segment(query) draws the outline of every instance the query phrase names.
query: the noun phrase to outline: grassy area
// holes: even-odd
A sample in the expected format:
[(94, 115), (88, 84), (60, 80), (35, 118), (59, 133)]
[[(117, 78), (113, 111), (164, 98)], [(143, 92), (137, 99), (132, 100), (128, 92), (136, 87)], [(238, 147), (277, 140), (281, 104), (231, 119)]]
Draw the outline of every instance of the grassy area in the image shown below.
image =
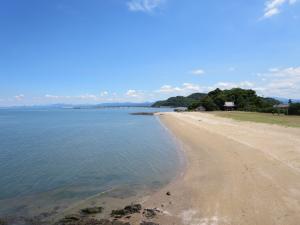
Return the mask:
[(262, 123), (274, 124), (291, 127), (300, 127), (300, 116), (292, 116), (278, 115), (274, 115), (267, 113), (246, 112), (234, 111), (236, 112), (223, 112), (217, 111), (219, 112), (213, 112), (213, 114), (217, 115), (222, 117), (229, 118), (241, 121), (248, 121)]

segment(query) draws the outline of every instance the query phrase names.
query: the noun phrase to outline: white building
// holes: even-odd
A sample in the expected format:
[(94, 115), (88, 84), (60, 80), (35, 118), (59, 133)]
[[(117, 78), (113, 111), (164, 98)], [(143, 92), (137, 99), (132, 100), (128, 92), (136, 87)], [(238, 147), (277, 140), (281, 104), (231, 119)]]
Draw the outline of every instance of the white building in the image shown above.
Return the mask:
[(234, 102), (225, 102), (224, 107), (224, 109), (230, 111), (235, 109), (235, 105)]

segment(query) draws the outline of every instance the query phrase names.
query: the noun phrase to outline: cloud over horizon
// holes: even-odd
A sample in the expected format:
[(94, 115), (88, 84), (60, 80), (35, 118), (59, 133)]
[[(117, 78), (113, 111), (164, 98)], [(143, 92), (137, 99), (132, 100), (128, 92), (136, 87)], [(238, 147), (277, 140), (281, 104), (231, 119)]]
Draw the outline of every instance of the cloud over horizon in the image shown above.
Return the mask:
[(227, 81), (218, 81), (211, 85), (202, 85), (198, 83), (185, 82), (180, 85), (175, 85), (167, 84), (163, 85), (158, 89), (154, 90), (130, 89), (122, 93), (117, 94), (116, 92), (102, 91), (97, 94), (89, 93), (78, 95), (64, 95), (46, 94), (40, 97), (27, 97), (23, 94), (19, 94), (6, 99), (1, 98), (1, 102), (10, 102), (6, 105), (30, 105), (26, 102), (34, 101), (34, 104), (54, 104), (58, 103), (75, 104), (94, 104), (108, 102), (139, 102), (154, 101), (174, 96), (185, 96), (197, 92), (207, 93), (219, 87), (222, 90), (235, 88), (252, 89), (257, 91), (258, 95), (270, 97), (279, 97), (296, 99), (300, 99), (300, 66), (297, 67), (271, 68), (262, 73), (258, 73), (255, 80)]
[(16, 95), (14, 98), (18, 101), (20, 101), (24, 99), (25, 95), (23, 94), (18, 94), (20, 95)]
[(258, 75), (261, 79), (262, 85), (258, 87), (261, 92), (265, 95), (269, 96), (273, 96), (293, 98), (299, 98), (300, 90), (300, 67), (287, 67), (289, 68), (284, 68), (280, 69), (276, 68), (269, 69), (269, 71), (263, 74), (258, 74)]

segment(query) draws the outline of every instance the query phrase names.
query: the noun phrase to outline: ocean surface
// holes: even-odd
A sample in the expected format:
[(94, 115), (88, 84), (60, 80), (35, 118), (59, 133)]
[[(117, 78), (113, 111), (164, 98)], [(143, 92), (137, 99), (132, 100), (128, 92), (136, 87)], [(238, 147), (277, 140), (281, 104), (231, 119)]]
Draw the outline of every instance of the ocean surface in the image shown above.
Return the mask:
[(158, 188), (167, 183), (177, 175), (177, 170), (180, 165), (180, 159), (176, 142), (155, 116), (145, 116), (129, 115), (133, 112), (157, 111), (157, 109), (141, 108), (108, 108), (104, 109), (0, 109), (0, 216), (30, 214), (30, 210), (35, 207), (43, 207), (43, 204), (49, 204), (49, 199), (54, 200), (51, 204), (83, 200), (101, 192), (116, 188), (129, 187), (138, 191), (139, 188)]

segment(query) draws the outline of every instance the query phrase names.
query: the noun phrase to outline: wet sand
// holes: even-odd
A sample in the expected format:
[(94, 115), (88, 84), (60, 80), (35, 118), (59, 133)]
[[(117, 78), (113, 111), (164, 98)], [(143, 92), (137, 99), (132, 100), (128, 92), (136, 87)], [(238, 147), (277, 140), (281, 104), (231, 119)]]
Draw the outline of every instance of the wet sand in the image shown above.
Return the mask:
[[(162, 122), (181, 142), (188, 162), (185, 172), (172, 183), (146, 199), (143, 206), (151, 208), (157, 207), (163, 211), (151, 221), (164, 225), (171, 224), (198, 225), (221, 225), (225, 224), (236, 225), (300, 225), (300, 128), (289, 128), (272, 125), (244, 122), (240, 122), (218, 117), (208, 113), (159, 113), (159, 117)], [(143, 219), (141, 215), (137, 215), (135, 220), (131, 220), (132, 224), (138, 224)], [(165, 194), (169, 191), (170, 195)]]

